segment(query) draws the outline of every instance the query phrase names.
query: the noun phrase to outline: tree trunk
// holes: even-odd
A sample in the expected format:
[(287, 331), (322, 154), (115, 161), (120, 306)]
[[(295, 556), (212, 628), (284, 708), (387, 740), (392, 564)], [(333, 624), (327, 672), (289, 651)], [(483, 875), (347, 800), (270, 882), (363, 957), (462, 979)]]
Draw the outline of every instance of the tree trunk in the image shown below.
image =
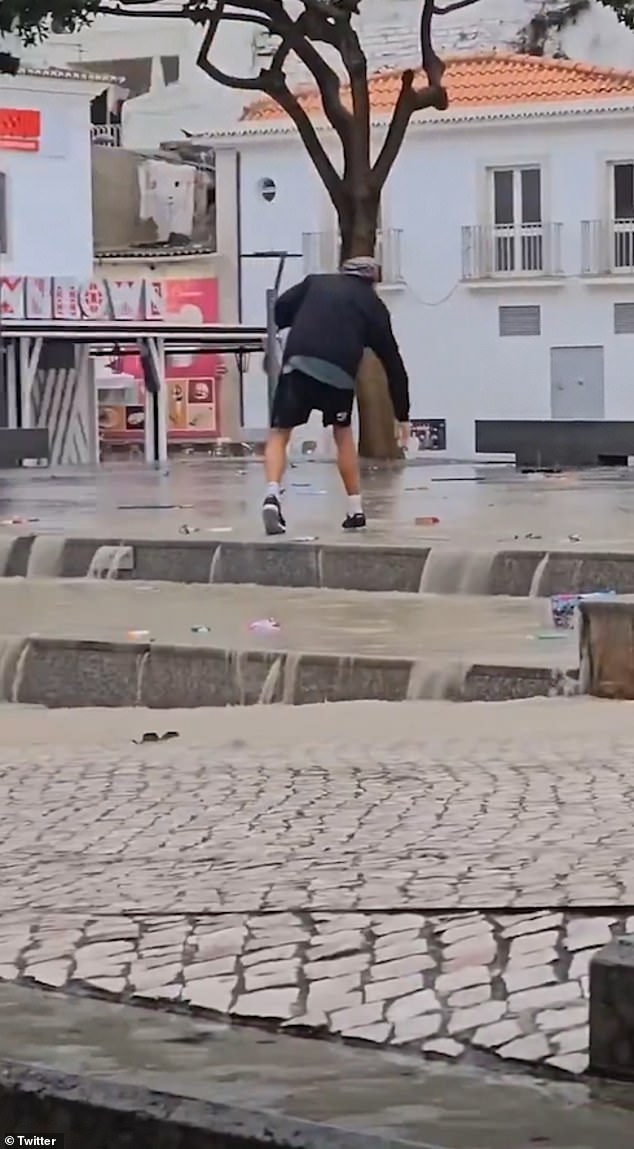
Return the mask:
[[(357, 400), (359, 412), (359, 453), (362, 458), (376, 460), (392, 460), (402, 458), (402, 452), (397, 443), (395, 433), (395, 418), (383, 367), (373, 352), (367, 349), (357, 376)], [(375, 256), (379, 209), (379, 199), (368, 197), (354, 202), (347, 218), (339, 220), (341, 235), (341, 260), (359, 256)]]

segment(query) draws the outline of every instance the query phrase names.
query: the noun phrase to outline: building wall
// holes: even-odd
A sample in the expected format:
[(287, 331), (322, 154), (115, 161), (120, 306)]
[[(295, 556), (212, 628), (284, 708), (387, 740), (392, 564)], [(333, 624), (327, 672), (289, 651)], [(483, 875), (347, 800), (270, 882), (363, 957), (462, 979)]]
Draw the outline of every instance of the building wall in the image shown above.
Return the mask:
[[(383, 289), (411, 378), (412, 419), (446, 419), (448, 457), (474, 458), (474, 420), (480, 418), (551, 418), (550, 352), (552, 347), (597, 345), (605, 348), (605, 418), (634, 419), (634, 390), (630, 379), (634, 335), (614, 335), (614, 302), (634, 302), (634, 274), (606, 284), (582, 278), (581, 222), (608, 216), (608, 162), (634, 160), (634, 112), (620, 117), (569, 118), (413, 128), (389, 181), (383, 203), (383, 227), (402, 229), (404, 285)], [(488, 222), (487, 167), (542, 165), (544, 221), (563, 223), (563, 279), (555, 283), (536, 280), (523, 285), (498, 282), (470, 286), (462, 282), (462, 226)], [(324, 197), (299, 144), (291, 138), (268, 137), (265, 144), (244, 142), (242, 195), (244, 251), (265, 235), (272, 245), (298, 251), (302, 232), (315, 230), (316, 221), (324, 218)], [(541, 336), (500, 337), (498, 307), (535, 303), (541, 307)], [(267, 264), (244, 261), (245, 319), (263, 321)], [(249, 377), (248, 425), (265, 416), (263, 374), (254, 370)], [(265, 174), (276, 182), (277, 198), (268, 205), (257, 196), (257, 181)], [(302, 262), (289, 261), (286, 284), (302, 276)]]
[(39, 152), (0, 150), (0, 171), (6, 175), (8, 253), (0, 257), (2, 276), (46, 276), (89, 278), (92, 266), (91, 162), (89, 101), (99, 90), (97, 85), (25, 76), (10, 78), (0, 76), (0, 107), (40, 110), (42, 119), (42, 138)]

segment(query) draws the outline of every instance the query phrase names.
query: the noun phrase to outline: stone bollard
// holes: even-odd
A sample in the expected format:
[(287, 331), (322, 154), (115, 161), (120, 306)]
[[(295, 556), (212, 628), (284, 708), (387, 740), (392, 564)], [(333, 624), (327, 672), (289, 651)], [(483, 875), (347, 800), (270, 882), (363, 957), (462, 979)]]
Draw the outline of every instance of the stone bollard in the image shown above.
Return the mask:
[(590, 966), (590, 1072), (603, 1076), (630, 1080), (634, 1080), (634, 933), (613, 941), (601, 949), (592, 960)]

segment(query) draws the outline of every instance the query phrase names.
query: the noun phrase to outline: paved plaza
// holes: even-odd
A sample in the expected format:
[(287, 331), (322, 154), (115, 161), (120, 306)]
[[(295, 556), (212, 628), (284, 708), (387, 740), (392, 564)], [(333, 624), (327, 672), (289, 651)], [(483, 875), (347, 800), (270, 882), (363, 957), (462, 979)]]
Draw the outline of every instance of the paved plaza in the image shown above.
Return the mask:
[[(319, 1032), (451, 1059), (469, 1059), (477, 1050), (490, 1057), (582, 1074), (587, 1065), (588, 967), (591, 955), (612, 937), (634, 929), (634, 862), (630, 845), (634, 805), (634, 742), (631, 706), (577, 699), (495, 705), (371, 704), (210, 712), (47, 712), (8, 707), (0, 711), (2, 886), (0, 893), (0, 978), (58, 989), (83, 989), (119, 1000), (190, 1009), (307, 1033)], [(179, 739), (135, 745), (144, 732), (179, 731)]]

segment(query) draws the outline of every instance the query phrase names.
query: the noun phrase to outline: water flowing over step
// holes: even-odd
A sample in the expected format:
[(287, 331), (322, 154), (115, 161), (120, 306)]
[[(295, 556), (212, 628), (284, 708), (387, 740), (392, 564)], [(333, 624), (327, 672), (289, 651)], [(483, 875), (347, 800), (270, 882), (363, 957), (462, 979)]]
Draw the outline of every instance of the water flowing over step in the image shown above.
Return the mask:
[(443, 547), (432, 547), (426, 559), (422, 573), (419, 590), (421, 594), (483, 595), (489, 593), (492, 569), (496, 556), (496, 552), (471, 550), (455, 550)]

